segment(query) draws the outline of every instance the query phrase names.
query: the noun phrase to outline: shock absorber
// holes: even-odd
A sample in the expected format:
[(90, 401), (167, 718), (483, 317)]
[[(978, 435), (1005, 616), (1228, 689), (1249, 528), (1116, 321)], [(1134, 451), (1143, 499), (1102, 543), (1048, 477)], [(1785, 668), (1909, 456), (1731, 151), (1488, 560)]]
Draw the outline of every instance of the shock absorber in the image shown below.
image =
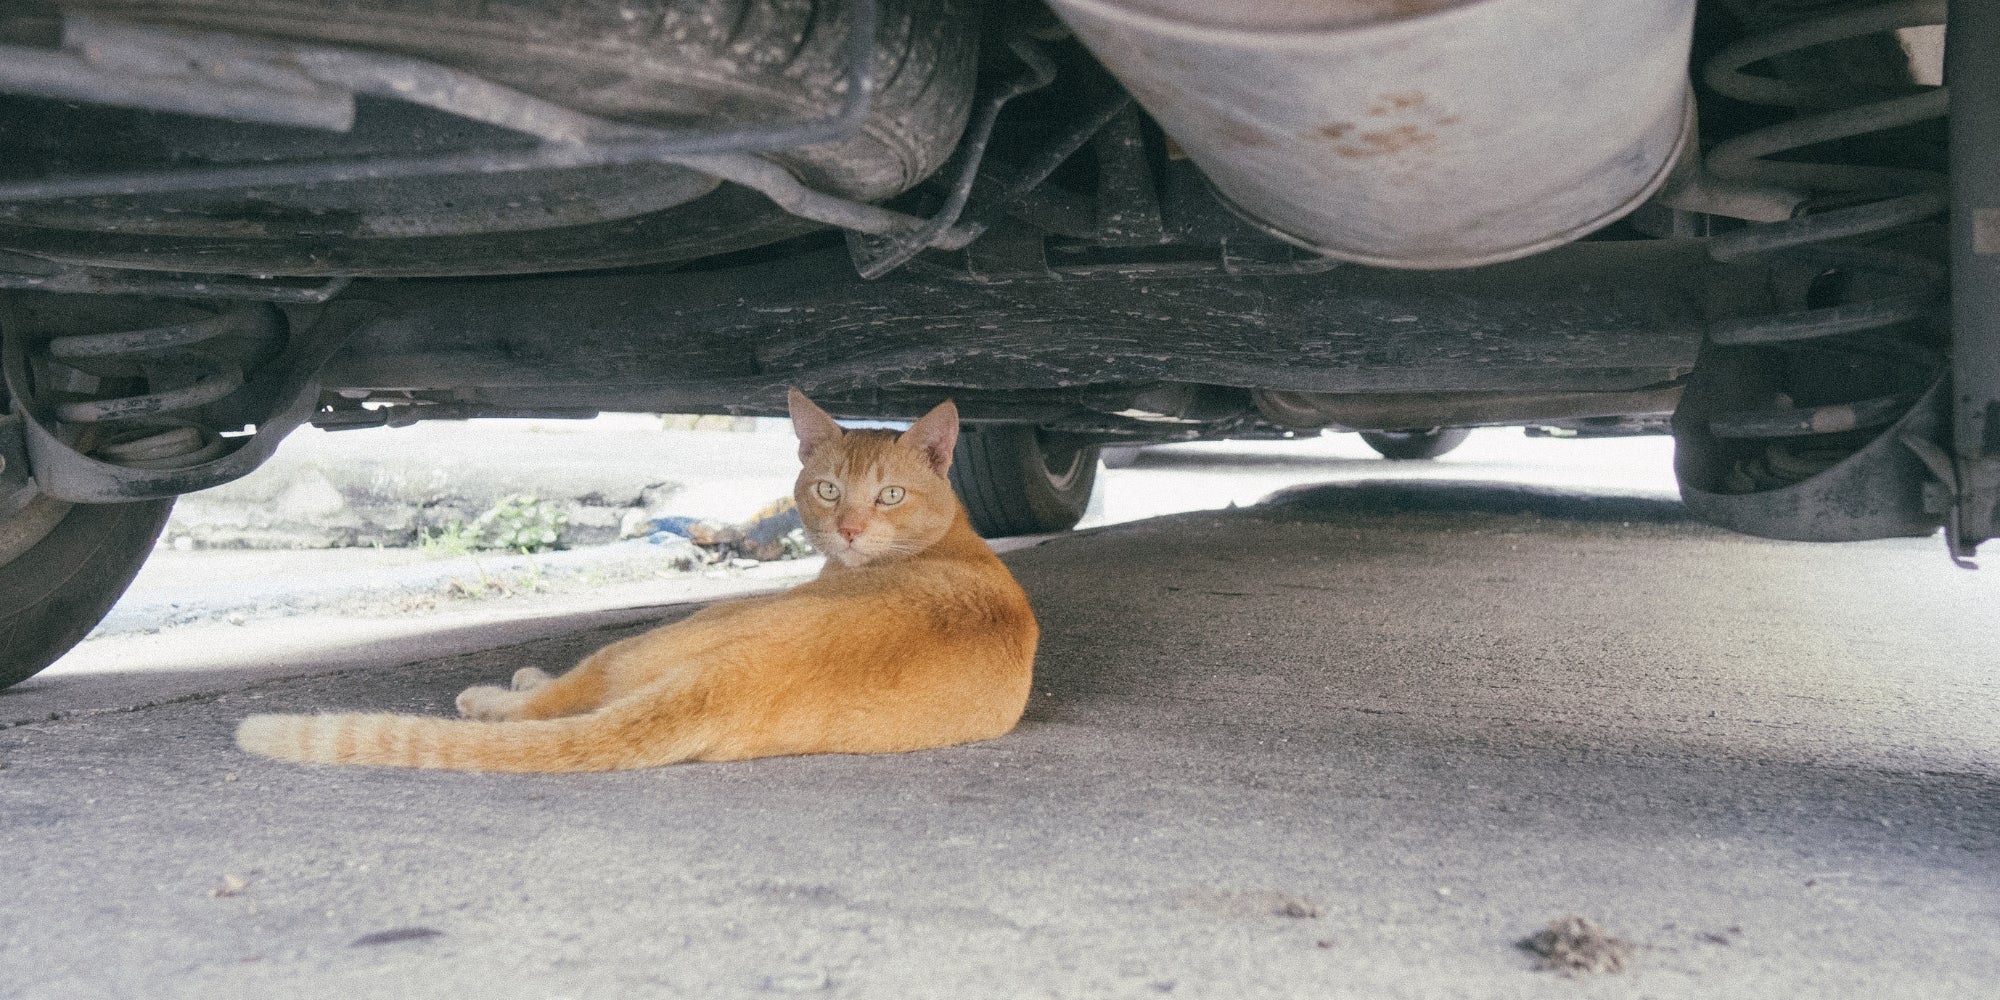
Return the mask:
[[(42, 369), (61, 397), (93, 396), (58, 400), (52, 410), (60, 428), (94, 459), (131, 469), (179, 469), (199, 465), (225, 454), (229, 444), (206, 410), (243, 386), (246, 371), (271, 358), (281, 345), (284, 317), (270, 304), (230, 305), (200, 317), (168, 325), (126, 331), (55, 336), (45, 345)], [(138, 384), (142, 379), (145, 392), (105, 397), (101, 387)]]
[(1885, 3), (1806, 19), (1743, 40), (1716, 54), (1703, 69), (1710, 89), (1745, 103), (1794, 109), (1798, 116), (1719, 143), (1707, 156), (1708, 172), (1727, 180), (1797, 191), (1808, 196), (1792, 219), (1751, 225), (1710, 238), (1710, 256), (1723, 263), (1756, 258), (1794, 287), (1784, 310), (1712, 323), (1703, 360), (1711, 382), (1676, 419), (1683, 495), (1699, 515), (1741, 531), (1773, 537), (1833, 540), (1926, 533), (1938, 523), (1921, 505), (1921, 462), (1896, 440), (1935, 415), (1915, 412), (1932, 400), (1944, 365), (1942, 230), (1919, 225), (1949, 206), (1946, 175), (1921, 165), (1815, 162), (1799, 154), (1944, 116), (1948, 96), (1941, 85), (1793, 81), (1745, 72), (1818, 46), (1944, 21), (1942, 0)]

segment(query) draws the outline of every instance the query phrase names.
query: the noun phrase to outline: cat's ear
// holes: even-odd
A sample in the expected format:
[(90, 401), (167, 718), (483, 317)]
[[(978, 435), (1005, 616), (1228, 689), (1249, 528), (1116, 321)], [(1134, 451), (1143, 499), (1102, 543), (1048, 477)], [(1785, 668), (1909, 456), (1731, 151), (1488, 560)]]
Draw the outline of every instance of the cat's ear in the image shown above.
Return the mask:
[(788, 406), (795, 433), (799, 441), (799, 453), (802, 461), (806, 459), (817, 449), (840, 438), (844, 432), (831, 416), (796, 389), (790, 389), (788, 396)]
[(941, 477), (946, 476), (951, 463), (959, 429), (958, 414), (954, 402), (947, 400), (939, 404), (917, 421), (898, 438), (899, 444), (913, 447), (923, 452), (934, 470)]

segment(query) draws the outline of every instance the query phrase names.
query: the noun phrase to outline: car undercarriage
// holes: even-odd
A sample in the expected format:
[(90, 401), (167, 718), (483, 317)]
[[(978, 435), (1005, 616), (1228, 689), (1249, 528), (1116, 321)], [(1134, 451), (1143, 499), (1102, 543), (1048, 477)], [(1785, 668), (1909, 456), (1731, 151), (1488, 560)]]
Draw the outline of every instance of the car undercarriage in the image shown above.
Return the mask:
[(409, 1), (87, 0), (0, 12), (0, 631), (0, 686), (32, 675), (82, 637), (132, 577), (176, 496), (248, 475), (298, 426), (356, 429), (489, 417), (583, 417), (607, 410), (778, 415), (794, 386), (845, 418), (906, 420), (951, 397), (968, 422), (955, 482), (987, 533), (1058, 530), (1076, 522), (1101, 448), (1209, 438), (1281, 437), (1328, 428), (1404, 434), (1493, 424), (1675, 435), (1683, 499), (1701, 520), (1767, 538), (1838, 541), (1938, 533), (1963, 566), (2000, 521), (2000, 25), (1994, 4), (1651, 0), (1628, 5), (1526, 0), (1199, 6), (1179, 0), (656, 0), (544, 0), (501, 8)]

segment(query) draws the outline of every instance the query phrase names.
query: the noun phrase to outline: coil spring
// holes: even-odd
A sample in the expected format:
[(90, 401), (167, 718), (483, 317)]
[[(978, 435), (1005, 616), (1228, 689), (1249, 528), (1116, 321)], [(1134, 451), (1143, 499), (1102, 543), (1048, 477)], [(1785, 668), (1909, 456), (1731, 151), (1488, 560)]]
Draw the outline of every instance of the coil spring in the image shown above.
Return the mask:
[(97, 378), (146, 378), (150, 392), (130, 396), (63, 402), (53, 408), (59, 422), (84, 431), (94, 430), (90, 454), (102, 461), (137, 469), (179, 469), (200, 464), (225, 454), (229, 446), (221, 432), (198, 419), (202, 409), (227, 397), (244, 384), (246, 367), (268, 358), (274, 351), (283, 316), (268, 304), (248, 304), (186, 322), (130, 331), (59, 336), (47, 343), (47, 355), (53, 361)]
[(1768, 347), (1797, 357), (1845, 355), (1848, 364), (1890, 372), (1891, 389), (1863, 398), (1805, 406), (1719, 413), (1708, 419), (1708, 431), (1718, 439), (1768, 443), (1757, 457), (1737, 464), (1725, 483), (1730, 492), (1752, 492), (1797, 483), (1835, 464), (1857, 447), (1849, 433), (1887, 427), (1903, 416), (1944, 362), (1940, 353), (1895, 333), (1898, 328), (1939, 315), (1946, 275), (1937, 258), (1916, 252), (1852, 241), (1931, 218), (1949, 206), (1947, 179), (1941, 172), (1901, 167), (1806, 162), (1773, 158), (1791, 151), (1913, 124), (1945, 115), (1948, 97), (1943, 86), (1862, 89), (1850, 84), (1806, 83), (1747, 74), (1746, 66), (1827, 43), (1944, 22), (1943, 0), (1883, 3), (1801, 21), (1739, 41), (1716, 55), (1704, 66), (1704, 80), (1713, 91), (1746, 103), (1794, 108), (1800, 116), (1723, 142), (1710, 151), (1706, 168), (1724, 179), (1816, 193), (1825, 207), (1779, 222), (1755, 224), (1711, 238), (1710, 255), (1720, 262), (1755, 256), (1781, 258), (1832, 275), (1861, 276), (1867, 296), (1855, 301), (1725, 321), (1711, 326), (1708, 337), (1717, 347)]

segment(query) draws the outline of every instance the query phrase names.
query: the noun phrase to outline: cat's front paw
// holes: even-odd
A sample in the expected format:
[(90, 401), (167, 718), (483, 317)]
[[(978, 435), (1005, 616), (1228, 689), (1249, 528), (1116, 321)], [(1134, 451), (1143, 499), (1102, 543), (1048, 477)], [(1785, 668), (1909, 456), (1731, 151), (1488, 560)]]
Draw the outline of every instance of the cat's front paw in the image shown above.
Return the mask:
[(513, 691), (520, 692), (532, 691), (545, 685), (553, 679), (551, 675), (538, 668), (532, 667), (524, 667), (512, 674), (511, 685)]
[(522, 694), (491, 685), (480, 685), (466, 689), (458, 695), (455, 703), (459, 714), (465, 718), (482, 721), (505, 721), (525, 700)]

